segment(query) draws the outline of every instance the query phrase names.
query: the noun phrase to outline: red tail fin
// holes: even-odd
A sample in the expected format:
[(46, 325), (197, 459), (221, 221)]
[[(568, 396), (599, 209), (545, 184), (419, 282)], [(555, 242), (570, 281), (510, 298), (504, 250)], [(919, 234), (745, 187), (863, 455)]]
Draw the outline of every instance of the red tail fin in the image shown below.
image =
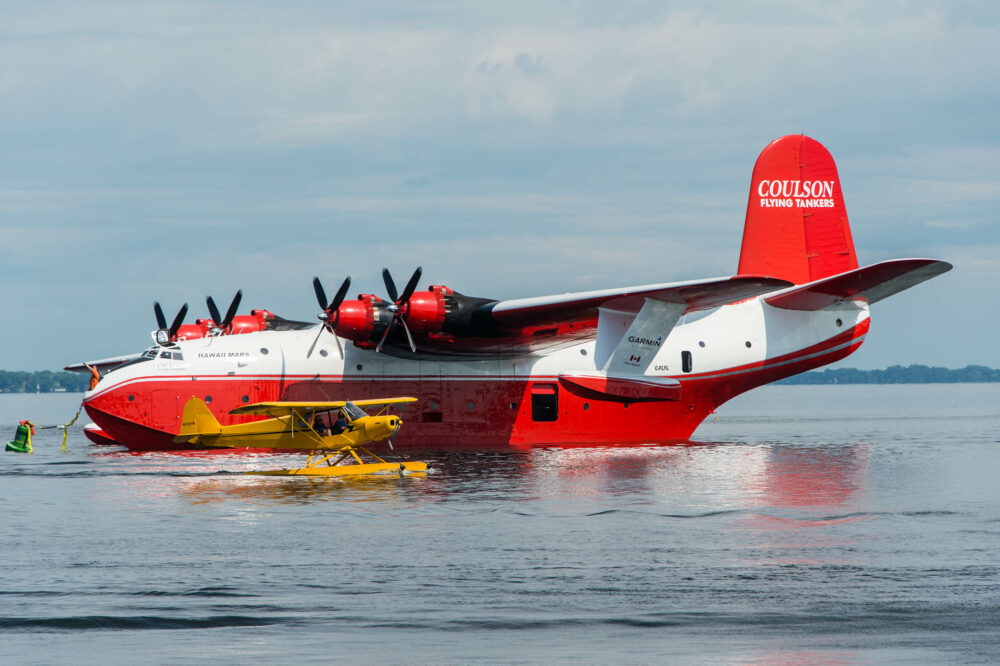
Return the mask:
[(800, 284), (856, 269), (858, 264), (851, 235), (839, 178), (833, 158), (822, 144), (804, 135), (790, 135), (779, 138), (768, 145), (759, 156), (753, 172), (738, 273), (782, 278)]

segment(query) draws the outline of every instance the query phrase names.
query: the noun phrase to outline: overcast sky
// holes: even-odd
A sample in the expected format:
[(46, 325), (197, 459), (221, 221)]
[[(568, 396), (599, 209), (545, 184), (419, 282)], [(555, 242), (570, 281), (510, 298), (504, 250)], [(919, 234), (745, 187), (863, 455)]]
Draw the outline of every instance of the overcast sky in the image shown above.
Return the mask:
[(762, 147), (780, 135), (803, 132), (825, 144), (837, 161), (860, 263), (923, 255), (953, 262), (955, 271), (876, 305), (866, 346), (840, 365), (869, 368), (911, 363), (1000, 366), (1000, 298), (1000, 5), (990, 2), (509, 2), (499, 3), (439, 2), (0, 2), (0, 268), (3, 323), (0, 369), (42, 369), (139, 350), (148, 345), (156, 299), (171, 317), (185, 300), (193, 306), (189, 321), (205, 314), (204, 297), (211, 293), (223, 306), (243, 287), (244, 309), (261, 306), (288, 318), (312, 320), (317, 309), (309, 280), (319, 274), (330, 292), (350, 273), (356, 292), (384, 293), (379, 271), (387, 265), (401, 284), (419, 263), (426, 281), (473, 295), (508, 298), (734, 274), (736, 269), (751, 170)]

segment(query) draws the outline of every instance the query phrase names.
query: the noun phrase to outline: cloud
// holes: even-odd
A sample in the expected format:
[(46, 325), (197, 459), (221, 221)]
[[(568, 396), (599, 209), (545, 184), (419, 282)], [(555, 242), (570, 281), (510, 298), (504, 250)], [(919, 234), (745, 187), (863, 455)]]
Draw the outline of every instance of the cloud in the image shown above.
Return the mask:
[[(963, 254), (999, 243), (1000, 145), (994, 110), (1000, 105), (999, 12), (989, 4), (814, 2), (581, 3), (548, 5), (515, 2), (471, 8), (463, 2), (404, 5), (386, 0), (348, 7), (306, 2), (285, 6), (250, 2), (48, 3), (0, 7), (0, 226), (4, 309), (30, 313), (42, 325), (0, 355), (0, 367), (49, 367), (48, 351), (63, 344), (59, 322), (134, 318), (145, 328), (151, 299), (193, 300), (243, 287), (267, 308), (311, 313), (310, 276), (353, 274), (370, 290), (379, 290), (381, 265), (405, 272), (418, 263), (460, 291), (510, 297), (564, 290), (719, 275), (735, 266), (752, 163), (767, 141), (786, 133), (805, 132), (828, 145), (838, 162), (858, 251), (863, 259), (953, 252), (983, 281), (994, 279), (985, 254)], [(986, 334), (961, 348), (978, 358), (1000, 360)], [(77, 336), (81, 354), (105, 340), (83, 326)], [(887, 363), (915, 350), (905, 342), (884, 352)], [(72, 290), (55, 317), (47, 303), (62, 289)], [(112, 335), (121, 352), (134, 337)]]

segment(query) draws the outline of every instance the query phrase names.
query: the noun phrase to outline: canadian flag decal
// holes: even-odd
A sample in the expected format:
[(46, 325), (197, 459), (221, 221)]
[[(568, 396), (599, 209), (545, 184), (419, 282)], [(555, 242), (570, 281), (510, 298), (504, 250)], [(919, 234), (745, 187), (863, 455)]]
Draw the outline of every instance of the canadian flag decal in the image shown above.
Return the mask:
[(640, 360), (640, 356), (630, 355), (629, 361), (632, 362), (639, 362)]

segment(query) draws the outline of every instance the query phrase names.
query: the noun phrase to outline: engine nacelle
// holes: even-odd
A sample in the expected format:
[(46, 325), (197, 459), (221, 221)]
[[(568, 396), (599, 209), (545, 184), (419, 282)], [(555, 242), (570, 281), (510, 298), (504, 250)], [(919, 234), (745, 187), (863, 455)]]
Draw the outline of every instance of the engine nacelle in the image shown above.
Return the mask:
[(192, 340), (207, 337), (211, 334), (215, 324), (211, 319), (199, 319), (193, 324), (185, 324), (179, 327), (172, 341), (183, 340)]
[[(376, 329), (376, 323), (388, 319), (381, 312), (387, 312), (385, 302), (377, 296), (369, 294), (360, 294), (357, 300), (346, 300), (342, 302), (336, 312), (332, 313), (330, 319), (336, 334), (341, 337), (359, 343), (365, 343), (373, 339)], [(379, 336), (388, 322), (383, 322)]]
[(234, 316), (228, 331), (225, 332), (228, 334), (242, 334), (266, 330), (268, 321), (275, 319), (275, 315), (266, 310), (258, 309), (253, 309), (249, 315)]
[(438, 285), (432, 285), (429, 291), (419, 292), (414, 292), (408, 302), (402, 306), (400, 313), (405, 320), (407, 325), (412, 332), (430, 334), (439, 333), (444, 327), (447, 314), (446, 297), (454, 292), (446, 287)]

